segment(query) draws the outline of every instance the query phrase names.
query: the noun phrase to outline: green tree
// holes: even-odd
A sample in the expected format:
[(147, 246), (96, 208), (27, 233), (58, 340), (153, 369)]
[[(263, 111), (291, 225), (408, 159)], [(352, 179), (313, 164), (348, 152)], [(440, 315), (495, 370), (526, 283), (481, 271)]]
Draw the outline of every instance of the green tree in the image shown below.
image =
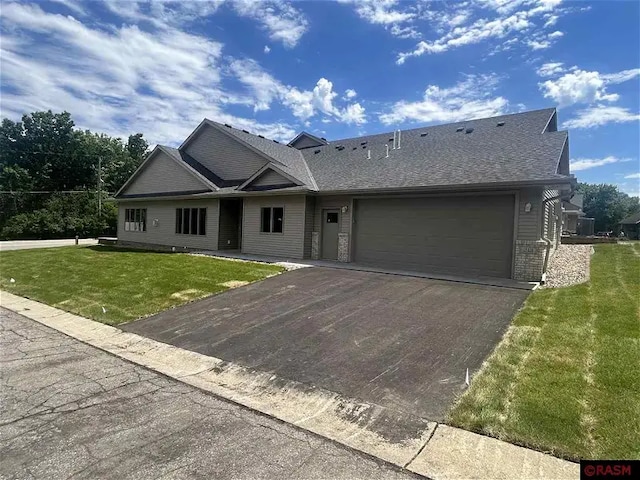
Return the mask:
[(577, 190), (584, 195), (583, 206), (583, 210), (587, 217), (591, 217), (595, 219), (595, 231), (617, 231), (619, 228), (619, 222), (625, 217), (638, 210), (638, 197), (630, 197), (626, 194), (619, 191), (617, 185), (605, 184), (594, 184), (580, 183)]

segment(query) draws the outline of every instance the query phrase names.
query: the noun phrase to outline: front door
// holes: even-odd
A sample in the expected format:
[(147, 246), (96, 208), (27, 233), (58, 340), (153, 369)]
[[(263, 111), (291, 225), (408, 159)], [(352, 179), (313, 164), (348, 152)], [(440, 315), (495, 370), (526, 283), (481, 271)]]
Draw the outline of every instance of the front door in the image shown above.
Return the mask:
[(329, 260), (337, 260), (338, 256), (338, 244), (339, 222), (339, 215), (340, 213), (338, 209), (333, 210), (323, 210), (322, 246), (322, 258)]

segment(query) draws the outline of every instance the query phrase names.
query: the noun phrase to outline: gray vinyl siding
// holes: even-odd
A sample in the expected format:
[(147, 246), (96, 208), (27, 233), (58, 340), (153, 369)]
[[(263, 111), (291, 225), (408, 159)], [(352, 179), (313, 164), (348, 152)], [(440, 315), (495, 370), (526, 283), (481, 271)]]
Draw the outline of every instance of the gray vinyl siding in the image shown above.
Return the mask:
[(201, 163), (218, 176), (225, 180), (247, 179), (266, 164), (267, 160), (262, 156), (208, 124), (187, 147), (186, 152)]
[(307, 196), (305, 202), (305, 220), (304, 241), (304, 245), (303, 254), (304, 258), (310, 258), (312, 249), (312, 233), (314, 230), (314, 219), (316, 198), (311, 196)]
[[(194, 201), (190, 200), (156, 201), (144, 202), (140, 201), (119, 203), (118, 225), (118, 241), (143, 243), (154, 245), (164, 245), (179, 248), (185, 247), (212, 250), (216, 250), (218, 245), (218, 199), (213, 199)], [(175, 234), (176, 208), (207, 208), (206, 225), (206, 236)], [(147, 221), (146, 232), (124, 231), (125, 208), (147, 208)], [(153, 225), (153, 219), (158, 219), (158, 226)]]
[(340, 233), (351, 233), (352, 204), (353, 206), (352, 197), (348, 196), (316, 196), (314, 222), (314, 231), (321, 232), (322, 216), (322, 210), (325, 209), (336, 208), (341, 210), (345, 205), (348, 211), (344, 213), (340, 212)]
[[(541, 228), (541, 210), (542, 193), (541, 189), (524, 189), (519, 192), (517, 231), (517, 240), (535, 241), (540, 239), (542, 235)], [(530, 204), (531, 208), (529, 212), (526, 212), (526, 204)]]
[[(244, 199), (243, 230), (242, 253), (265, 255), (301, 259), (304, 254), (304, 240), (306, 201), (304, 195), (297, 196), (280, 196), (248, 197)], [(284, 207), (283, 233), (264, 233), (260, 231), (261, 223), (261, 207)]]
[(179, 165), (165, 153), (161, 151), (152, 157), (145, 167), (141, 170), (133, 181), (122, 193), (127, 195), (137, 194), (190, 191), (202, 190), (207, 188), (205, 184), (201, 182), (183, 167)]
[(278, 173), (272, 170), (267, 170), (250, 184), (253, 186), (263, 186), (280, 185), (291, 184), (292, 182)]
[(292, 146), (298, 149), (302, 149), (307, 148), (318, 146), (320, 145), (317, 141), (311, 138), (306, 136), (303, 136), (295, 142)]

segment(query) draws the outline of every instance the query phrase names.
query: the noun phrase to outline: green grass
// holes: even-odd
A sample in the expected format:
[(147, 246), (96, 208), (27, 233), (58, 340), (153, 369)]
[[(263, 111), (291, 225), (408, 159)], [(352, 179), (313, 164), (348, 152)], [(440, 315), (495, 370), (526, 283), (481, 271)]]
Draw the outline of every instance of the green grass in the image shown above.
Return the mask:
[(591, 279), (589, 283), (565, 288), (536, 290), (529, 298), (500, 343), (450, 412), (447, 420), (450, 424), (574, 460), (591, 458), (640, 459), (640, 242), (634, 242), (624, 245), (597, 245), (591, 264)]
[[(26, 297), (105, 323), (113, 325), (150, 315), (187, 302), (226, 290), (236, 282), (253, 282), (281, 272), (281, 267), (272, 265), (216, 259), (210, 257), (181, 254), (161, 253), (98, 246), (94, 247), (70, 247), (0, 252), (0, 288), (9, 292)], [(12, 277), (16, 283), (9, 282)]]

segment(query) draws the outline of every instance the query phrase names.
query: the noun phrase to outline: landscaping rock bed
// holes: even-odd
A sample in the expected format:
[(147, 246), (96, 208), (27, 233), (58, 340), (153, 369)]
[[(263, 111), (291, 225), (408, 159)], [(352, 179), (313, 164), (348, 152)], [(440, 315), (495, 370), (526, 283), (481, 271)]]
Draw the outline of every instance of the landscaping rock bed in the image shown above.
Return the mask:
[(565, 287), (586, 282), (589, 280), (589, 276), (590, 262), (593, 249), (592, 245), (560, 245), (553, 256), (550, 260), (547, 271), (546, 281), (543, 287), (548, 288), (552, 288)]

